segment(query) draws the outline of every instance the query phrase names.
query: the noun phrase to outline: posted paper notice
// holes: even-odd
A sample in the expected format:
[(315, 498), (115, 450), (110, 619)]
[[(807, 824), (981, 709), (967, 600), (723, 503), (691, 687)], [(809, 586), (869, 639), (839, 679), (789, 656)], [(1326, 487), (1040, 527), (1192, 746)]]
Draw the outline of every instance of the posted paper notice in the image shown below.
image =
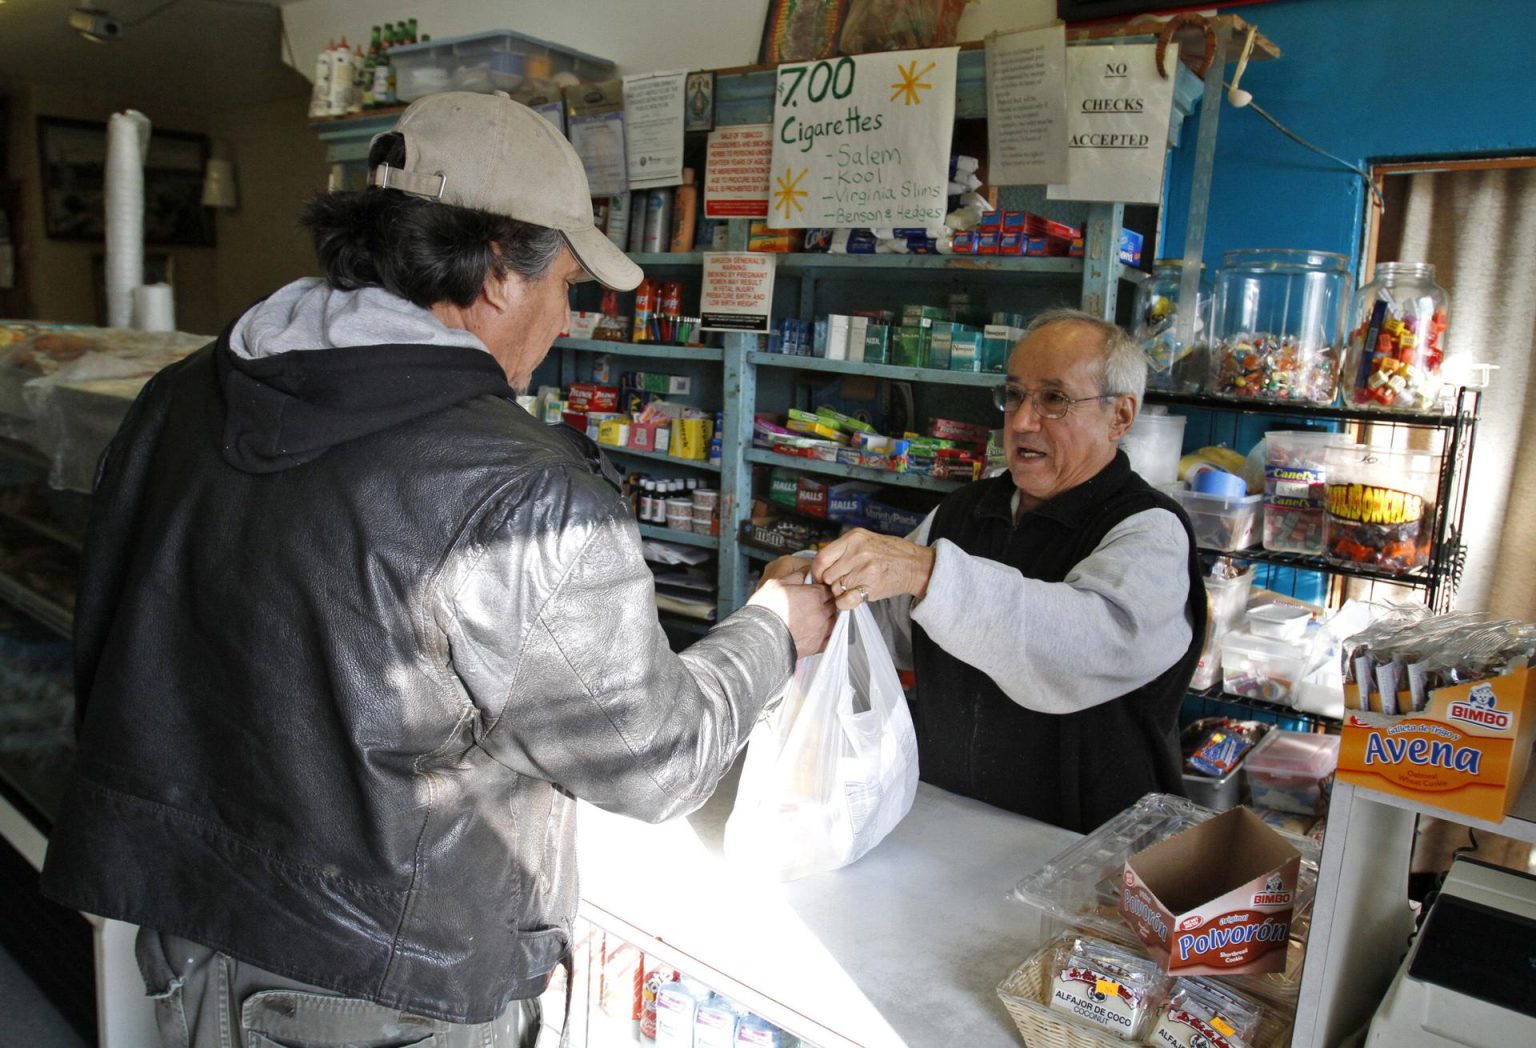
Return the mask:
[(1173, 78), (1163, 79), (1156, 69), (1156, 44), (1130, 44), (1106, 46), (1077, 46), (1067, 50), (1067, 74), (1069, 181), (1048, 186), (1049, 199), (1126, 202), (1155, 204), (1160, 202), (1173, 94)]
[(860, 55), (778, 66), (769, 197), (769, 223), (776, 228), (835, 227), (942, 227), (946, 211), (949, 155), (954, 122), (957, 47)]
[(682, 180), (686, 71), (623, 77), (623, 90), (626, 130), (628, 184), (633, 190), (680, 184)]
[(989, 36), (985, 42), (989, 155), (988, 182), (999, 185), (1039, 185), (1065, 182), (1069, 179), (1065, 80), (1066, 48), (1064, 23), (1048, 27)]
[(700, 314), (702, 330), (749, 332), (769, 332), (776, 257), (767, 253), (739, 252), (706, 252), (703, 257), (702, 285)]
[(772, 124), (724, 126), (709, 135), (704, 190), (705, 217), (712, 219), (745, 218), (764, 218), (768, 215), (769, 176), (772, 153)]

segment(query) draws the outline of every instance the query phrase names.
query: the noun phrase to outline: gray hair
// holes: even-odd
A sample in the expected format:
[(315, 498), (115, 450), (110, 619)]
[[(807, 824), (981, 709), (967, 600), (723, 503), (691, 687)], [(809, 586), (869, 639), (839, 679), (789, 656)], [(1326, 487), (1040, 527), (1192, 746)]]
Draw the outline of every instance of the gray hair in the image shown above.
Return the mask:
[(1139, 410), (1143, 401), (1146, 384), (1147, 365), (1143, 347), (1119, 326), (1080, 309), (1061, 307), (1046, 310), (1034, 316), (1025, 328), (1024, 338), (1049, 325), (1071, 323), (1090, 327), (1103, 337), (1103, 393), (1131, 394)]

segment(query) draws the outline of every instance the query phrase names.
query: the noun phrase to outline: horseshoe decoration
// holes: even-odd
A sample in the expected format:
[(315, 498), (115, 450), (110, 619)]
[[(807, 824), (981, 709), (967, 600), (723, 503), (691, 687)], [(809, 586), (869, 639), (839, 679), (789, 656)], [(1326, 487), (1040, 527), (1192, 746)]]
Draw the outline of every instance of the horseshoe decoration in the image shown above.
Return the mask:
[(1164, 23), (1157, 35), (1156, 59), (1159, 72), (1163, 79), (1168, 79), (1169, 75), (1165, 67), (1165, 53), (1175, 34), (1182, 28), (1189, 26), (1198, 27), (1203, 31), (1204, 45), (1203, 55), (1198, 65), (1191, 68), (1203, 80), (1214, 59), (1216, 41), (1214, 28), (1205, 16), (1188, 12), (1176, 15)]

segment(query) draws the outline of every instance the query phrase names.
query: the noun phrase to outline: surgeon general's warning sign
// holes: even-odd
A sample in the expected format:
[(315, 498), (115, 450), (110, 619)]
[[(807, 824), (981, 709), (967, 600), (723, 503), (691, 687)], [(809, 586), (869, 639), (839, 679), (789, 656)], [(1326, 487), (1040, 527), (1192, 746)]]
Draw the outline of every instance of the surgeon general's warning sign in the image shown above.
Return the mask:
[(772, 254), (745, 252), (706, 252), (703, 257), (700, 327), (704, 330), (747, 332), (769, 332), (776, 258)]
[(1048, 199), (1160, 203), (1174, 80), (1161, 77), (1156, 68), (1156, 44), (1127, 44), (1067, 47), (1067, 135), (1069, 182), (1048, 186)]
[(957, 47), (852, 56), (778, 66), (767, 221), (774, 227), (941, 227), (946, 211), (949, 152), (954, 119)]

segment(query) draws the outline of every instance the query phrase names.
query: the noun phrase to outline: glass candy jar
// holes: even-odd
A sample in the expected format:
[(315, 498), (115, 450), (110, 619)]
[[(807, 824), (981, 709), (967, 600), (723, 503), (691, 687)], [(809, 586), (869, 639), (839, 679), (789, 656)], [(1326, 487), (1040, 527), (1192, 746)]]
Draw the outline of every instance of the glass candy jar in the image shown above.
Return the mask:
[(1350, 294), (1347, 260), (1340, 254), (1305, 250), (1251, 249), (1226, 252), (1215, 279), (1211, 378), (1206, 392), (1235, 398), (1328, 405), (1336, 403), (1341, 362), (1346, 348), (1344, 325)]
[(1347, 405), (1376, 409), (1427, 412), (1439, 409), (1445, 353), (1445, 334), (1448, 324), (1448, 295), (1434, 280), (1434, 266), (1427, 263), (1388, 262), (1377, 265), (1374, 278), (1356, 294), (1344, 385)]
[(1211, 285), (1203, 271), (1199, 282), (1191, 336), (1187, 341), (1180, 337), (1180, 295), (1184, 266), (1181, 259), (1156, 261), (1152, 274), (1137, 287), (1134, 308), (1135, 325), (1134, 336), (1141, 344), (1146, 355), (1148, 368), (1147, 388), (1169, 392), (1198, 393), (1203, 388), (1209, 368), (1208, 322)]
[(1326, 450), (1326, 559), (1345, 566), (1391, 572), (1408, 572), (1424, 568), (1430, 561), (1441, 456), (1429, 453), (1354, 445), (1334, 445)]

